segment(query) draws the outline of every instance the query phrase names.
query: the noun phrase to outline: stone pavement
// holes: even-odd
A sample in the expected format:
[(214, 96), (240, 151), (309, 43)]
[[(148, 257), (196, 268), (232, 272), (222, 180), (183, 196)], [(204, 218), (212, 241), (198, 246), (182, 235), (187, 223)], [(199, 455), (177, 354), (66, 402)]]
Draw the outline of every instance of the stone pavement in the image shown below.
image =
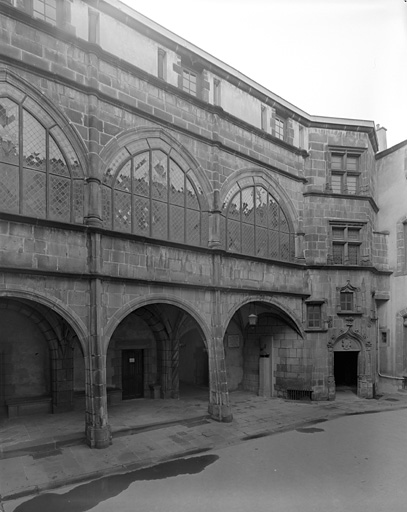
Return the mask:
[(246, 440), (291, 430), (349, 414), (360, 414), (407, 408), (407, 392), (383, 396), (378, 399), (367, 400), (357, 398), (351, 391), (343, 391), (334, 402), (295, 402), (277, 398), (267, 399), (245, 392), (234, 392), (230, 394), (234, 416), (233, 423), (219, 423), (207, 417), (207, 400), (200, 396), (191, 396), (181, 400), (141, 400), (123, 403), (108, 410), (113, 433), (113, 445), (103, 450), (91, 449), (84, 444), (84, 437), (80, 430), (83, 426), (83, 413), (68, 413), (61, 415), (34, 416), (3, 421), (0, 425), (2, 445), (0, 453), (0, 498), (2, 502), (57, 487), (96, 478), (103, 475), (137, 469), (178, 457), (236, 444)]

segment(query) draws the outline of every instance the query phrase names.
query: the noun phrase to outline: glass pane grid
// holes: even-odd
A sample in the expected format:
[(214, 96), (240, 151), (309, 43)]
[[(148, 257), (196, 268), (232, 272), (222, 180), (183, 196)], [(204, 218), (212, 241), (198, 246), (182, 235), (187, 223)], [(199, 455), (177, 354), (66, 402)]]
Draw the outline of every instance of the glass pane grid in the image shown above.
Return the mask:
[(317, 328), (321, 327), (321, 306), (319, 305), (308, 305), (307, 311), (308, 315), (308, 327), (313, 328)]
[(169, 196), (170, 200), (170, 203), (179, 205), (183, 207), (185, 200), (185, 187), (184, 185), (185, 177), (184, 173), (181, 169), (175, 162), (171, 161), (170, 164), (170, 192)]
[(229, 251), (236, 252), (240, 252), (241, 248), (240, 231), (240, 222), (229, 220), (228, 223), (228, 232), (227, 247)]
[(350, 244), (348, 246), (348, 260), (349, 264), (356, 265), (358, 265), (359, 261), (359, 246)]
[(135, 194), (141, 195), (148, 198), (150, 192), (149, 187), (149, 153), (147, 152), (141, 154), (134, 157), (133, 166), (133, 190)]
[(336, 264), (343, 264), (344, 262), (344, 245), (340, 244), (334, 244), (333, 247), (333, 263)]
[(54, 176), (50, 176), (50, 215), (53, 219), (69, 222), (70, 218), (70, 207), (71, 191), (70, 186), (71, 182), (70, 179)]
[(196, 210), (200, 210), (200, 205), (197, 194), (194, 188), (190, 182), (188, 178), (186, 180), (186, 204), (188, 208), (191, 208)]
[(102, 186), (102, 213), (103, 227), (107, 229), (112, 229), (112, 220), (111, 199), (111, 189), (106, 187), (107, 186)]
[(130, 192), (131, 190), (131, 161), (129, 160), (119, 171), (116, 177), (115, 185), (115, 189), (121, 190), (123, 191)]
[(69, 170), (66, 163), (65, 159), (62, 154), (60, 150), (55, 142), (51, 136), (49, 142), (49, 165), (50, 163), (49, 171), (50, 173), (59, 175), (64, 176), (70, 176)]
[(153, 201), (152, 206), (152, 236), (163, 239), (167, 239), (168, 235), (167, 222), (167, 204), (156, 201)]
[(201, 216), (201, 212), (194, 210), (187, 209), (187, 214), (186, 239), (186, 243), (192, 245), (200, 245), (201, 241), (201, 237), (202, 227), (203, 222)]
[(167, 201), (167, 178), (167, 155), (160, 151), (153, 151), (152, 168), (152, 197), (155, 199), (159, 199), (163, 201)]
[(2, 98), (0, 101), (0, 161), (18, 165), (19, 147), (18, 143), (19, 137), (18, 105), (6, 98)]
[(135, 197), (133, 198), (134, 210), (134, 233), (141, 234), (146, 236), (150, 236), (150, 217), (149, 213), (150, 211), (149, 204), (149, 200), (144, 198)]
[(46, 164), (46, 132), (43, 126), (30, 114), (26, 111), (24, 111), (23, 126), (23, 140), (24, 162), (24, 166), (39, 170), (45, 170)]
[(254, 197), (255, 187), (250, 187), (252, 188), (247, 188), (242, 191), (242, 219), (244, 223), (254, 224), (255, 219), (254, 212)]
[(170, 239), (173, 241), (182, 243), (185, 242), (184, 231), (184, 227), (185, 223), (184, 218), (184, 212), (185, 212), (184, 208), (172, 205), (170, 207)]
[(340, 307), (342, 311), (352, 311), (353, 309), (353, 293), (351, 292), (341, 292), (340, 297)]
[(45, 196), (46, 188), (46, 177), (45, 173), (25, 169), (24, 174), (24, 185), (23, 189), (24, 199), (24, 214), (44, 218), (46, 217), (46, 194)]
[(0, 164), (1, 173), (0, 188), (0, 201), (1, 209), (8, 212), (17, 213), (19, 212), (19, 171), (18, 167), (8, 165), (4, 164)]
[(127, 232), (131, 231), (131, 196), (129, 193), (116, 191), (114, 198), (114, 227), (121, 231)]
[(84, 180), (73, 180), (73, 208), (74, 222), (79, 223), (83, 223), (84, 211)]

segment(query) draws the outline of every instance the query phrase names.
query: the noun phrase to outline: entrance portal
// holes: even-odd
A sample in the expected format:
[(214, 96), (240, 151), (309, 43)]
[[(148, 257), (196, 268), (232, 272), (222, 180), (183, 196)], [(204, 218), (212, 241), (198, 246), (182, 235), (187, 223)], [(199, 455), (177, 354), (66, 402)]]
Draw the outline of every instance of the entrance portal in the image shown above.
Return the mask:
[(129, 349), (127, 350), (122, 350), (122, 399), (128, 399), (139, 398), (143, 396), (144, 387), (143, 374), (143, 349)]
[(357, 389), (358, 365), (358, 359), (359, 351), (348, 351), (346, 352), (334, 352), (334, 375), (336, 387), (351, 387)]

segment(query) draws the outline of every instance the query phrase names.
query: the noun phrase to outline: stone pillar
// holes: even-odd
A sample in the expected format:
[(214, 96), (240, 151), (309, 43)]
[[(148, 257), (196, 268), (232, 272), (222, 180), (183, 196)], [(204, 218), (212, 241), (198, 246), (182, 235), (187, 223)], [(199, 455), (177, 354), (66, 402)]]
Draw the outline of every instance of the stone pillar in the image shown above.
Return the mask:
[(209, 240), (208, 244), (210, 248), (216, 248), (220, 247), (220, 228), (221, 212), (219, 202), (220, 201), (219, 196), (219, 190), (215, 190), (213, 196), (213, 208), (210, 213), (209, 220)]
[(106, 355), (104, 354), (101, 331), (101, 305), (102, 287), (100, 279), (92, 279), (91, 284), (90, 330), (88, 345), (88, 350), (85, 358), (86, 376), (86, 428), (85, 432), (87, 442), (91, 448), (104, 448), (110, 445), (112, 441), (111, 430), (108, 423), (107, 404), (106, 373)]
[(328, 376), (327, 380), (328, 394), (328, 400), (335, 400), (336, 396), (336, 389), (334, 375), (334, 357), (333, 342), (328, 342)]
[(179, 345), (180, 345), (178, 336), (172, 340), (172, 381), (171, 398), (179, 399)]
[(53, 350), (52, 361), (52, 387), (53, 389), (52, 412), (55, 413), (65, 412), (73, 410), (73, 373), (74, 369), (73, 348), (68, 342), (66, 348), (62, 353), (62, 350)]
[[(221, 301), (220, 290), (213, 292), (211, 304), (212, 322), (212, 330), (214, 335), (212, 340), (207, 340), (209, 364), (210, 384), (210, 399), (208, 409), (210, 416), (217, 421), (226, 422), (231, 422), (233, 418), (229, 397), (226, 375), (226, 371), (225, 354), (223, 342), (223, 334), (221, 318)], [(219, 283), (220, 278), (221, 256), (218, 254), (213, 254), (213, 279), (214, 283)]]
[(271, 381), (270, 362), (270, 358), (268, 354), (263, 354), (265, 355), (260, 355), (259, 360), (259, 390), (258, 395), (262, 397), (271, 397)]

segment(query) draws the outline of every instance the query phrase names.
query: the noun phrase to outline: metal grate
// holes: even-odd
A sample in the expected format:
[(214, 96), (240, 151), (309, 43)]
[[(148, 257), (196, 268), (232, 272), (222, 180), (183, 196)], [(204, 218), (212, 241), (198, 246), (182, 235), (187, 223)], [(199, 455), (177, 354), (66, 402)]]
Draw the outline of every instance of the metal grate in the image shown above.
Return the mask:
[(288, 400), (305, 401), (311, 401), (312, 399), (312, 391), (310, 390), (305, 390), (287, 389), (286, 392), (286, 397)]

